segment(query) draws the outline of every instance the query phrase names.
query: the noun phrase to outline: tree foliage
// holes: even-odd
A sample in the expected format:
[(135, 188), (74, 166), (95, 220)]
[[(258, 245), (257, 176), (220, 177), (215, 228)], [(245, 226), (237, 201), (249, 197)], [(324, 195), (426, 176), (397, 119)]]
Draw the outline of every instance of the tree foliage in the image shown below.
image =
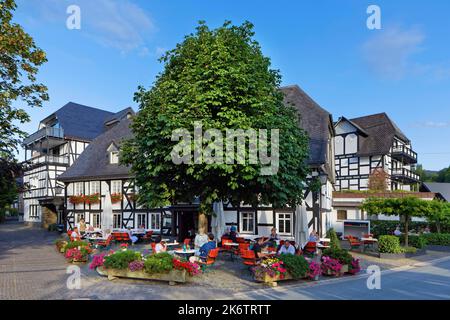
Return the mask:
[(381, 214), (389, 216), (398, 215), (404, 221), (405, 227), (405, 245), (408, 246), (408, 231), (409, 221), (411, 217), (423, 217), (429, 215), (430, 205), (430, 201), (423, 200), (416, 197), (400, 197), (398, 198), (370, 198), (363, 202), (361, 209), (365, 211), (370, 215), (377, 215)]
[(0, 0), (0, 73), (1, 77), (0, 84), (0, 150), (11, 153), (18, 148), (20, 141), (26, 134), (18, 127), (17, 123), (24, 123), (29, 121), (29, 116), (23, 108), (18, 108), (11, 105), (14, 101), (19, 100), (32, 107), (41, 107), (43, 101), (48, 100), (47, 88), (36, 81), (36, 75), (38, 71), (38, 67), (47, 61), (44, 51), (37, 47), (30, 35), (26, 33), (20, 25), (12, 22), (13, 12), (16, 8), (15, 0)]
[(12, 202), (16, 195), (16, 178), (21, 170), (20, 166), (14, 158), (14, 152), (18, 150), (21, 139), (27, 134), (20, 129), (18, 125), (29, 121), (29, 116), (24, 109), (13, 106), (13, 102), (23, 103), (31, 107), (41, 107), (43, 101), (48, 100), (47, 88), (36, 81), (36, 75), (40, 66), (47, 61), (44, 52), (36, 46), (31, 36), (25, 32), (21, 26), (12, 22), (13, 13), (16, 8), (15, 0), (0, 0), (0, 209)]
[(434, 200), (428, 203), (429, 207), (427, 214), (427, 220), (431, 223), (435, 224), (438, 233), (441, 233), (441, 229), (442, 225), (446, 225), (450, 224), (450, 203), (441, 201), (439, 200)]
[[(270, 60), (262, 54), (259, 44), (253, 38), (252, 23), (246, 22), (240, 26), (233, 26), (228, 22), (216, 29), (210, 29), (201, 21), (195, 32), (185, 37), (184, 41), (163, 56), (164, 71), (158, 75), (155, 83), (148, 91), (141, 87), (135, 95), (135, 99), (139, 104), (140, 112), (135, 116), (132, 127), (135, 136), (122, 147), (122, 162), (131, 166), (140, 190), (140, 202), (153, 207), (184, 201), (190, 201), (196, 196), (200, 196), (202, 211), (210, 213), (212, 202), (219, 200), (230, 200), (236, 203), (243, 202), (254, 205), (265, 203), (277, 206), (294, 205), (301, 202), (308, 168), (307, 164), (308, 142), (306, 134), (299, 127), (299, 116), (292, 107), (284, 105), (282, 93), (278, 90), (281, 77), (278, 71), (270, 69)], [(171, 141), (172, 131), (186, 127), (191, 133), (195, 121), (202, 121), (203, 131), (214, 127), (225, 135), (226, 129), (280, 129), (280, 156), (278, 173), (274, 175), (260, 175), (261, 164), (251, 164), (247, 161), (243, 164), (196, 163), (176, 165), (171, 161), (171, 151), (177, 142)], [(250, 156), (246, 147), (246, 160)]]

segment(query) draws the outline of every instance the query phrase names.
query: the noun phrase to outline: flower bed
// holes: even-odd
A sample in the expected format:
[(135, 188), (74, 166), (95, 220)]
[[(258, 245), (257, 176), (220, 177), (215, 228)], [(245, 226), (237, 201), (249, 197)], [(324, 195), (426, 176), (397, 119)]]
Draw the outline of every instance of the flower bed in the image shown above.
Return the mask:
[(263, 282), (275, 286), (277, 281), (288, 280), (311, 279), (316, 280), (320, 272), (320, 268), (318, 264), (314, 262), (308, 262), (303, 256), (291, 255), (282, 255), (277, 258), (266, 258), (258, 265), (252, 268), (255, 281)]
[(124, 278), (151, 280), (158, 280), (167, 281), (171, 284), (187, 282), (190, 276), (196, 276), (202, 272), (198, 264), (180, 260), (167, 253), (161, 253), (144, 256), (140, 252), (136, 252), (131, 250), (111, 252), (104, 254), (94, 256), (90, 268), (97, 269), (98, 273), (112, 279), (119, 277)]
[(75, 241), (69, 242), (62, 240), (58, 240), (56, 243), (56, 247), (59, 252), (63, 253), (68, 262), (74, 263), (79, 262), (88, 262), (89, 256), (93, 251), (89, 243), (82, 241)]

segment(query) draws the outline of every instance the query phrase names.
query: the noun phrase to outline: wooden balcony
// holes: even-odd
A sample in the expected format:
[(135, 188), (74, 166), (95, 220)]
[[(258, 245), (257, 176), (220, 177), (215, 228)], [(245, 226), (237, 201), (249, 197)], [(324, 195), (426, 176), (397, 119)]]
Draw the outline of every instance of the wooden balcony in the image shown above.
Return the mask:
[(417, 153), (415, 152), (410, 148), (405, 145), (400, 145), (402, 146), (394, 146), (393, 149), (392, 154), (392, 158), (393, 158), (402, 162), (402, 163), (409, 164), (416, 164), (417, 162)]
[(391, 174), (391, 178), (394, 180), (400, 181), (403, 183), (415, 183), (420, 182), (420, 176), (415, 173), (405, 168), (400, 168), (402, 169), (393, 169)]

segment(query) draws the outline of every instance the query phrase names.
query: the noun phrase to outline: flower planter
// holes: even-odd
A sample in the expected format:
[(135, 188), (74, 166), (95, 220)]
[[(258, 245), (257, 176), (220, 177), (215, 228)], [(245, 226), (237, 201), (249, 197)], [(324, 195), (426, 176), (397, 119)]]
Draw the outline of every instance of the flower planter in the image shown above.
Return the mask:
[(262, 282), (269, 285), (274, 287), (277, 286), (277, 282), (279, 281), (290, 280), (295, 280), (289, 272), (286, 272), (283, 277), (281, 277), (278, 275), (274, 277), (269, 276), (266, 272), (262, 277), (255, 277), (254, 280), (260, 282)]
[(378, 254), (379, 258), (384, 259), (399, 259), (410, 258), (418, 256), (424, 255), (427, 253), (426, 249), (417, 249), (416, 253), (400, 253), (396, 254), (388, 253), (380, 253)]
[(97, 267), (97, 272), (103, 276), (107, 276), (109, 280), (113, 280), (116, 278), (124, 278), (144, 280), (152, 280), (165, 281), (169, 282), (169, 285), (174, 285), (177, 283), (184, 283), (188, 281), (186, 270), (176, 270), (174, 269), (167, 273), (150, 274), (143, 271), (131, 271), (127, 269), (123, 270), (117, 269), (107, 269), (103, 267)]
[(334, 274), (336, 273), (332, 270), (328, 269), (327, 268), (326, 272), (323, 272), (324, 275), (329, 276), (334, 276), (338, 277), (343, 275), (344, 273), (348, 273), (349, 271), (349, 266), (347, 265), (342, 265), (342, 267), (339, 273), (338, 274)]

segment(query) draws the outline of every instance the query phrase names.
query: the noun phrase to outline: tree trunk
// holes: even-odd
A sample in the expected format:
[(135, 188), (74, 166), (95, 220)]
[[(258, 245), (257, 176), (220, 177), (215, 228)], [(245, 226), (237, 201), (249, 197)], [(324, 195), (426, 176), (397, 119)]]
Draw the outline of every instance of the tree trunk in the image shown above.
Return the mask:
[(409, 243), (408, 241), (409, 225), (409, 216), (407, 215), (405, 215), (405, 247), (408, 247)]
[(436, 227), (438, 235), (440, 233), (441, 233), (440, 225), (440, 221), (438, 221), (440, 220), (436, 221)]
[(198, 233), (201, 235), (206, 234), (208, 230), (208, 222), (206, 214), (202, 213), (204, 212), (199, 212), (198, 217)]

